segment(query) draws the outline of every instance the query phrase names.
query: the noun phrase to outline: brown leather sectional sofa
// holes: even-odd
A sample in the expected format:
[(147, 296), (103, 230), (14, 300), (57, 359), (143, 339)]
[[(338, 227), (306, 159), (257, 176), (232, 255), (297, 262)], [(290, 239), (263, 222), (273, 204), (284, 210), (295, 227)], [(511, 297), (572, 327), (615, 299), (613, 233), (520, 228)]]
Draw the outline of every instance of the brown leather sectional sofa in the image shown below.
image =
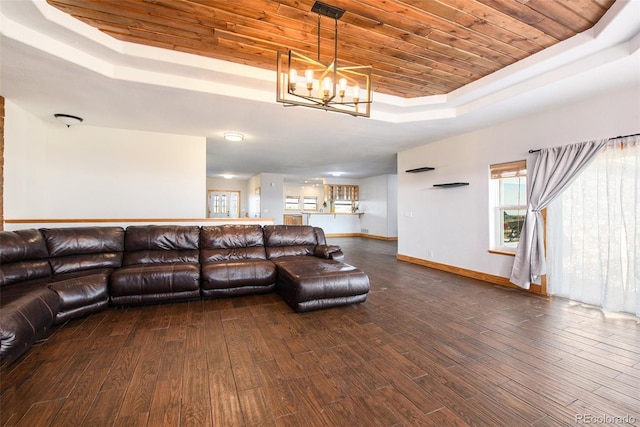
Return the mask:
[(327, 245), (323, 230), (312, 226), (254, 225), (189, 226), (164, 225), (143, 226), (47, 228), (0, 232), (0, 356), (3, 366), (16, 359), (53, 326), (74, 318), (102, 310), (106, 307), (254, 294), (277, 291), (294, 310), (299, 312), (364, 302), (369, 290), (369, 279), (362, 271), (343, 262), (344, 256), (339, 246)]

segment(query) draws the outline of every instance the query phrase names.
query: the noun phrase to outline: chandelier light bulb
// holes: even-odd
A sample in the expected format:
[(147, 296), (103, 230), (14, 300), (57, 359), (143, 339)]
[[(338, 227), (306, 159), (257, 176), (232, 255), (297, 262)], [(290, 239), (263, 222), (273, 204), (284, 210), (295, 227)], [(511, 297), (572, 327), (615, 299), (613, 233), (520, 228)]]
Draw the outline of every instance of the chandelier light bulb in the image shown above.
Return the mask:
[(347, 79), (345, 78), (341, 78), (339, 81), (339, 94), (340, 98), (344, 98), (346, 89), (347, 87)]
[(310, 95), (313, 87), (313, 72), (311, 69), (307, 69), (305, 72), (305, 76), (307, 85), (307, 90), (309, 91)]
[(332, 85), (332, 81), (329, 77), (325, 77), (323, 80), (322, 84), (323, 96), (323, 100), (324, 102), (328, 102), (330, 97), (330, 93)]
[(294, 92), (296, 88), (297, 72), (295, 69), (291, 69), (289, 75), (289, 87), (290, 91)]
[(309, 69), (308, 68), (305, 72), (305, 76), (307, 83), (309, 83), (313, 82), (313, 70)]

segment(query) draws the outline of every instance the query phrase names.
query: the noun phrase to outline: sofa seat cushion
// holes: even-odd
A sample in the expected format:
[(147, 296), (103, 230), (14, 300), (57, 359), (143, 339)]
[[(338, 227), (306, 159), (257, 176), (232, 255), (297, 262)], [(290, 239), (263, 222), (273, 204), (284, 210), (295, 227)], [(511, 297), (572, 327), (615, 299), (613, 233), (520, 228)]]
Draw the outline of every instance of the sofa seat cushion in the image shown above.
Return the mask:
[(277, 279), (276, 290), (295, 311), (300, 312), (364, 302), (370, 288), (369, 279), (367, 275), (355, 267), (338, 261), (313, 257), (285, 257), (273, 260), (277, 267)]
[(107, 307), (109, 302), (108, 285), (110, 276), (114, 269), (106, 268), (101, 269), (95, 269), (55, 276), (48, 287), (57, 293), (60, 299), (61, 306), (54, 323), (61, 323), (70, 319), (99, 311)]
[(120, 268), (111, 275), (109, 290), (112, 303), (116, 305), (146, 303), (196, 298), (200, 297), (200, 264), (195, 263), (168, 263), (132, 265)]
[(256, 259), (247, 259), (245, 260), (225, 261), (209, 262), (202, 265), (202, 295), (208, 297), (242, 295), (268, 292), (274, 289), (276, 281), (276, 268), (272, 261)]
[(60, 308), (60, 300), (56, 293), (49, 289), (45, 285), (36, 283), (29, 285), (16, 285), (2, 288), (2, 303), (0, 313), (0, 357), (4, 363), (9, 363), (17, 358), (50, 328)]

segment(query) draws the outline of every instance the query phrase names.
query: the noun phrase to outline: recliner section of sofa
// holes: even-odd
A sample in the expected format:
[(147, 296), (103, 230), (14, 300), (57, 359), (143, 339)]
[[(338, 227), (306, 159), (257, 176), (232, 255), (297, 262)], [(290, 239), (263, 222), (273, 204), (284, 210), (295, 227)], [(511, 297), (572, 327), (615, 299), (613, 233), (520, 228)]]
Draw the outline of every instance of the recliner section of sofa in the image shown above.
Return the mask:
[(107, 285), (111, 272), (120, 266), (122, 257), (124, 229), (117, 227), (81, 227), (64, 229), (21, 230), (13, 232), (0, 232), (0, 357), (4, 360), (13, 361), (49, 330), (51, 326), (72, 318), (102, 310), (108, 305)]
[(53, 276), (48, 281), (48, 287), (59, 295), (61, 306), (56, 316), (54, 323), (58, 324), (73, 318), (99, 311), (107, 307), (109, 303), (108, 285), (111, 274), (122, 265), (124, 245), (124, 229), (120, 227), (73, 227), (69, 228), (44, 228), (40, 230), (46, 242)]
[(263, 231), (261, 225), (223, 225), (219, 226), (202, 226), (200, 233), (201, 290), (202, 296), (206, 298), (254, 294), (270, 292), (275, 288), (276, 280), (276, 266), (266, 258)]
[[(339, 246), (327, 246), (324, 234), (320, 228), (311, 226), (265, 225), (263, 228), (264, 232), (266, 255), (268, 259), (278, 258), (288, 256), (318, 256), (332, 258), (332, 254), (342, 255)], [(323, 243), (319, 243), (320, 238)]]
[[(44, 228), (39, 230), (0, 231), (0, 358), (3, 364), (12, 362), (56, 324), (105, 309), (108, 305), (121, 306), (256, 294), (276, 290), (295, 311), (305, 311), (354, 303), (363, 302), (369, 289), (369, 282), (365, 274), (353, 267), (343, 263), (344, 255), (339, 246), (327, 245), (323, 229), (310, 226), (290, 226), (228, 225), (216, 226), (146, 225), (123, 227), (97, 227)], [(313, 289), (319, 286), (329, 290)]]
[(47, 280), (51, 275), (51, 269), (48, 260), (48, 252), (43, 236), (36, 230), (20, 230), (15, 232), (0, 232), (0, 357), (7, 362), (13, 361), (31, 346), (37, 339), (49, 330), (60, 307), (60, 300), (55, 292), (46, 287)]
[(200, 297), (199, 231), (198, 226), (150, 225), (148, 226), (131, 226), (126, 229), (125, 240), (125, 250), (122, 267), (111, 275), (109, 294), (113, 305), (127, 305), (195, 299)]

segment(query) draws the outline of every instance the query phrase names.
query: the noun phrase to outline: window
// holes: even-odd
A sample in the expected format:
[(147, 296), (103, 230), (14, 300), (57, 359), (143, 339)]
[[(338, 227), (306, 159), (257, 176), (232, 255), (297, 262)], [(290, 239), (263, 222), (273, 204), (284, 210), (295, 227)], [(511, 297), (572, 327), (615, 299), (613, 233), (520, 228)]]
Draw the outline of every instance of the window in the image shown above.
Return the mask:
[(298, 196), (286, 196), (285, 201), (285, 210), (299, 210), (300, 208), (300, 197)]
[(316, 211), (317, 209), (317, 197), (311, 196), (304, 196), (303, 201), (303, 210), (306, 211)]
[(598, 306), (609, 312), (624, 312), (640, 316), (640, 247), (637, 240), (640, 235), (640, 206), (638, 199), (640, 184), (640, 136), (612, 139), (604, 150), (599, 153), (593, 161), (548, 208), (547, 236), (548, 272), (547, 281), (550, 293), (584, 303)]
[(211, 213), (216, 214), (224, 213), (228, 212), (227, 205), (227, 194), (211, 194)]
[(208, 197), (207, 216), (215, 218), (226, 216), (227, 217), (238, 218), (240, 214), (240, 191), (232, 190), (207, 190)]
[(334, 212), (339, 213), (351, 213), (352, 211), (353, 205), (353, 201), (337, 200), (335, 201), (334, 202)]
[(493, 240), (492, 245), (494, 249), (514, 251), (520, 239), (520, 235), (526, 212), (526, 160), (490, 165), (491, 176), (491, 195), (493, 211)]

